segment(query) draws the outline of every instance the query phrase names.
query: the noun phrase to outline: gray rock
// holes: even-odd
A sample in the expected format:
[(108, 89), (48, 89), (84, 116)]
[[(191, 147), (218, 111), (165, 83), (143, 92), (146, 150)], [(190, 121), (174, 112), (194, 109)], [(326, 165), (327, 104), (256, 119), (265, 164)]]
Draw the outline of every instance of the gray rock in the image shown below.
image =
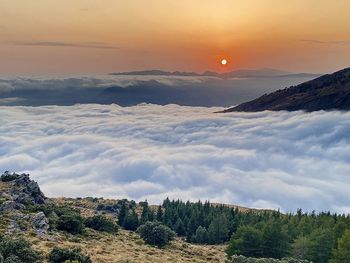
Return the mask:
[(46, 198), (40, 189), (39, 185), (34, 181), (30, 179), (29, 174), (22, 174), (10, 173), (7, 171), (1, 175), (0, 180), (7, 183), (9, 186), (9, 191), (5, 194), (9, 197), (8, 199), (12, 200), (18, 203), (26, 205), (31, 204), (45, 204)]
[(26, 207), (22, 204), (14, 201), (5, 201), (0, 207), (0, 211), (5, 212), (9, 212), (15, 210), (20, 210), (25, 208)]
[(38, 235), (41, 236), (47, 233), (47, 232), (49, 228), (49, 220), (48, 220), (43, 212), (39, 212), (33, 216), (32, 221), (32, 225), (35, 229), (36, 230)]

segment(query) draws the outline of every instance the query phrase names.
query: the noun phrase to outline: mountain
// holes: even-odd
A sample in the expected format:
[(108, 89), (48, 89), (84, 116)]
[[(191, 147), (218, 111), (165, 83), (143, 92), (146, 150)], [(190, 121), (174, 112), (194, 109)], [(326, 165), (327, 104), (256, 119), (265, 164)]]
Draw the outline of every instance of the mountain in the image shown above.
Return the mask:
[(244, 112), (254, 112), (268, 110), (274, 111), (283, 110), (291, 111), (302, 110), (308, 111), (329, 110), (350, 110), (350, 67), (331, 74), (324, 75), (313, 80), (268, 94), (266, 94), (254, 100), (243, 103), (235, 107), (227, 109), (223, 112), (243, 111)]
[(196, 76), (211, 77), (215, 77), (224, 79), (235, 78), (265, 78), (270, 77), (268, 78), (275, 77), (316, 77), (320, 74), (306, 73), (294, 73), (286, 71), (279, 70), (267, 68), (263, 68), (261, 69), (241, 69), (223, 73), (214, 72), (212, 71), (205, 71), (204, 73), (188, 72), (178, 72), (180, 71), (171, 72), (159, 70), (132, 71), (128, 72), (111, 73), (111, 75), (137, 76)]

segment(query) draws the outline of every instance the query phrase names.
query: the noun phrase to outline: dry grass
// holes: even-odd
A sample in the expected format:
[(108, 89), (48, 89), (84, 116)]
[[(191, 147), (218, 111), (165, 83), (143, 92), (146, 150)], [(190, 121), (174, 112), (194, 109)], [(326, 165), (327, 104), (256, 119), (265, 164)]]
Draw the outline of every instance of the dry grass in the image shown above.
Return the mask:
[(47, 255), (53, 246), (70, 247), (80, 247), (84, 252), (90, 256), (93, 262), (103, 263), (107, 263), (116, 262), (114, 263), (129, 262), (135, 263), (144, 262), (160, 263), (171, 262), (225, 262), (225, 246), (194, 245), (186, 243), (180, 239), (175, 240), (167, 247), (161, 249), (147, 245), (140, 239), (138, 235), (132, 232), (121, 230), (115, 235), (100, 233), (89, 229), (83, 236), (75, 237), (61, 233), (56, 233), (52, 238), (42, 239), (36, 236), (27, 236), (35, 249)]
[[(179, 238), (166, 247), (161, 249), (145, 244), (143, 240), (135, 233), (130, 231), (121, 230), (116, 234), (111, 234), (99, 232), (88, 228), (87, 227), (82, 235), (73, 236), (73, 235), (58, 231), (53, 232), (46, 236), (41, 237), (37, 236), (35, 232), (29, 229), (21, 234), (32, 244), (33, 248), (47, 256), (54, 246), (69, 248), (80, 247), (83, 252), (89, 255), (94, 263), (139, 263), (143, 262), (152, 263), (181, 262), (219, 262), (225, 262), (225, 245), (198, 245), (190, 244)], [(89, 198), (78, 199), (66, 198), (54, 198), (49, 200), (55, 204), (72, 207), (79, 210), (84, 217), (96, 214), (96, 205), (116, 202), (116, 200), (99, 199), (94, 201)], [(105, 216), (112, 218), (116, 221), (116, 215), (113, 213), (106, 213)], [(4, 226), (0, 228), (0, 232), (4, 232), (9, 222), (4, 222)]]

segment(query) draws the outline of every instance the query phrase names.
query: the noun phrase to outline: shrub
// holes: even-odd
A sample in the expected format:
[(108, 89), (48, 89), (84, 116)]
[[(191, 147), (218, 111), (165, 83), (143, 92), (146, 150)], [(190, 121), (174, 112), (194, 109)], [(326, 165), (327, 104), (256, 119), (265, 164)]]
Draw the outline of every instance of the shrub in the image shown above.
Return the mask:
[(7, 236), (3, 236), (1, 237), (0, 238), (0, 254), (2, 258), (4, 263), (19, 263), (23, 262), (30, 263), (40, 262), (41, 258), (41, 255), (37, 252), (33, 250), (28, 242), (22, 238), (16, 239), (11, 239), (11, 238)]
[(97, 216), (90, 217), (85, 220), (85, 226), (89, 228), (91, 228), (98, 231), (106, 232), (110, 233), (114, 233), (118, 231), (118, 226), (111, 220), (105, 217), (100, 215), (95, 215)]
[(49, 257), (49, 262), (52, 263), (56, 263), (73, 262), (86, 263), (90, 263), (92, 262), (89, 256), (85, 255), (82, 254), (80, 249), (76, 248), (72, 249), (60, 248), (56, 247), (50, 252)]
[(144, 224), (140, 226), (137, 230), (141, 237), (147, 244), (154, 245), (160, 247), (167, 245), (170, 241), (174, 239), (176, 235), (174, 231), (158, 222), (151, 222), (149, 221)]
[(233, 255), (230, 262), (233, 263), (311, 263), (310, 261), (304, 260), (299, 260), (291, 258), (278, 259), (266, 258), (257, 258), (247, 257), (240, 255), (241, 256)]
[(65, 231), (72, 234), (81, 234), (83, 230), (84, 226), (83, 224), (83, 220), (81, 216), (76, 214), (71, 214), (69, 215), (62, 215), (59, 219), (57, 225), (57, 229), (60, 230)]

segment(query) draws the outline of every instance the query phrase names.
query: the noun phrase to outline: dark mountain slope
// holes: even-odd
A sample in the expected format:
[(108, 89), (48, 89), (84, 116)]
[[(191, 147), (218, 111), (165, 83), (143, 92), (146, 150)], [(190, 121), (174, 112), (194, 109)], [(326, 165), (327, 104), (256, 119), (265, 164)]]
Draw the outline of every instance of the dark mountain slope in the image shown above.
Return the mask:
[(350, 110), (350, 68), (347, 68), (332, 74), (328, 74), (307, 82), (268, 94), (266, 94), (256, 99), (226, 110), (223, 112), (243, 111), (248, 112), (252, 112), (268, 110), (276, 111), (283, 110), (291, 111), (300, 110), (310, 111), (325, 110)]

